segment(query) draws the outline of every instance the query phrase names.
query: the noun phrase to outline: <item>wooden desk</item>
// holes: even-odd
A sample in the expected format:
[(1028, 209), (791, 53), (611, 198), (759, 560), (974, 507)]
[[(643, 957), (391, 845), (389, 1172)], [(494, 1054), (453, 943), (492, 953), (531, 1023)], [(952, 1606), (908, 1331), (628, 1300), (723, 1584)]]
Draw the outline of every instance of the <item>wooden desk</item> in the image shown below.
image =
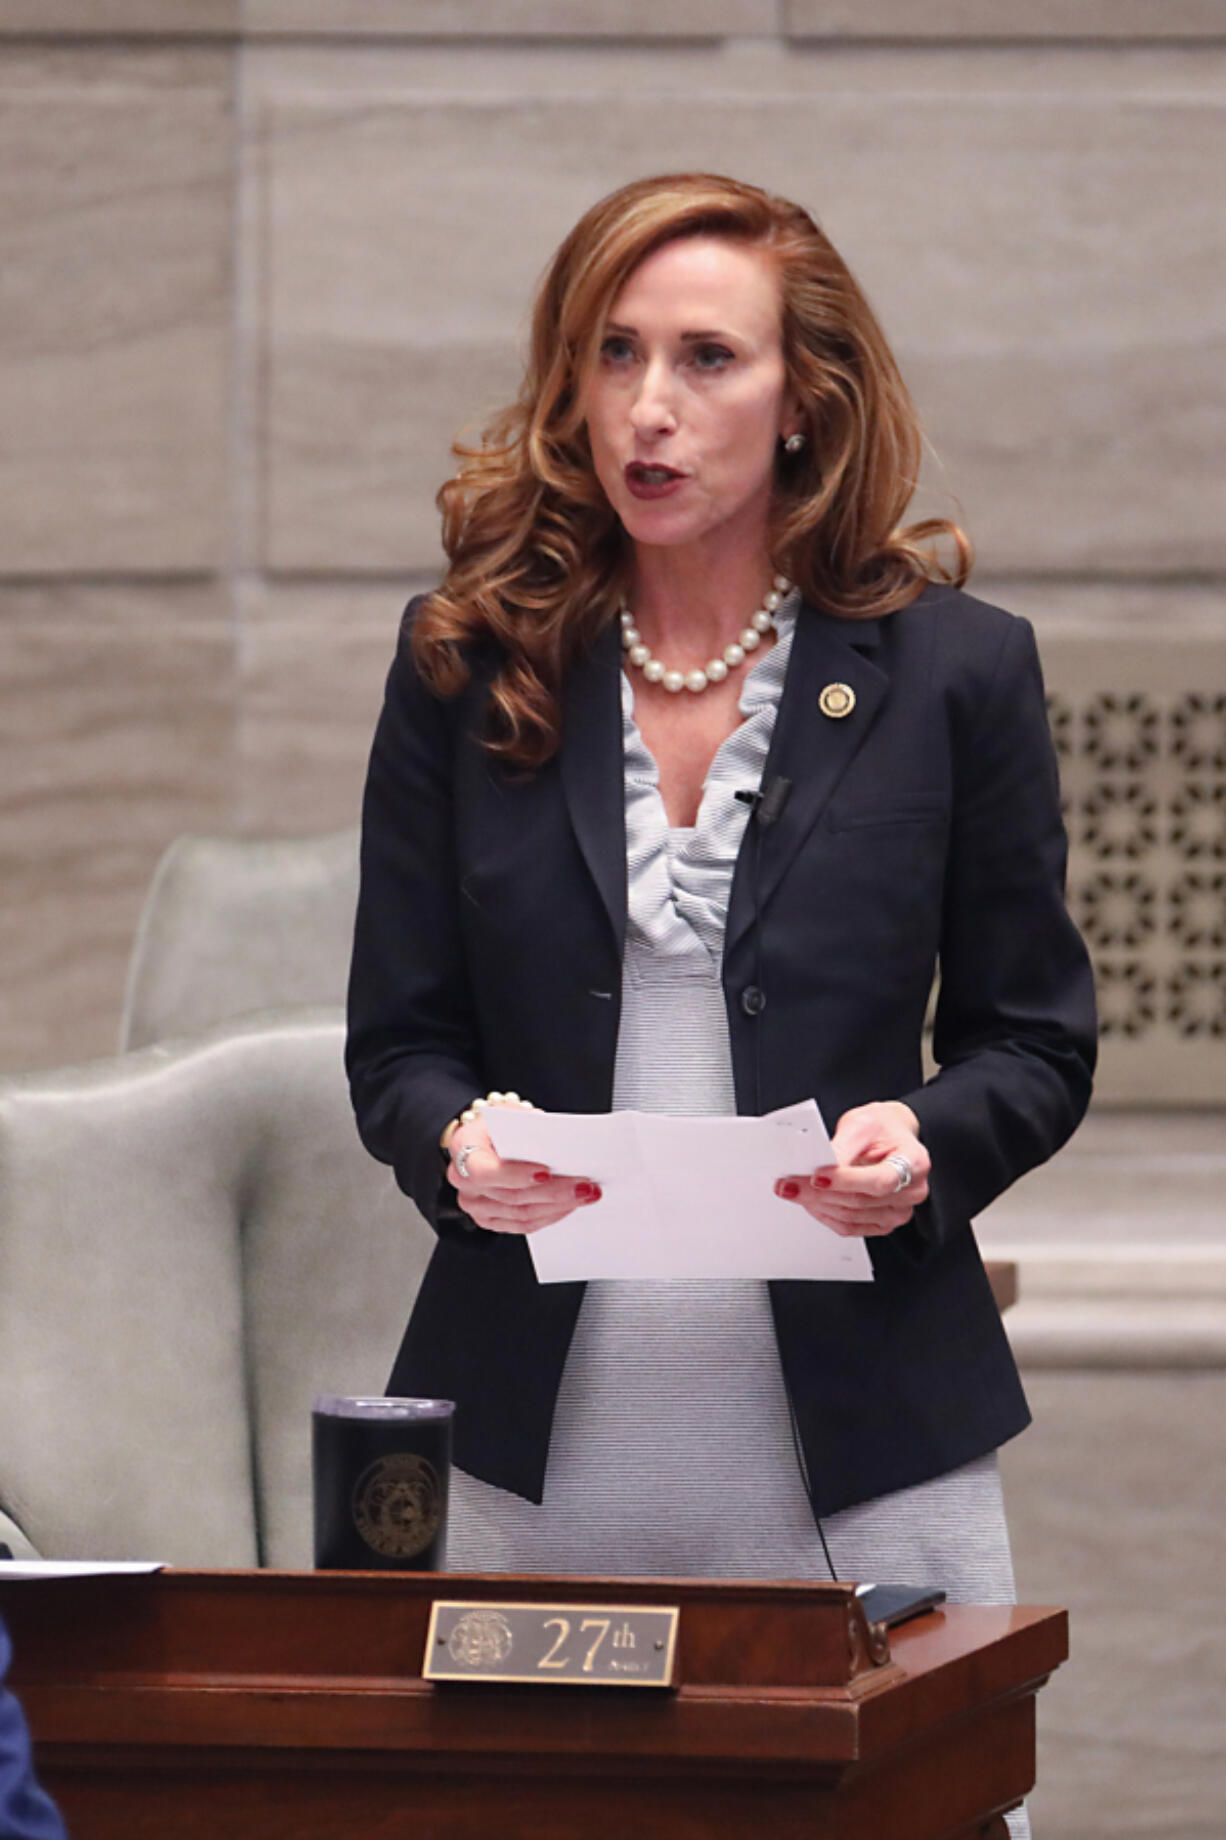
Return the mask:
[[(166, 1572), (152, 1577), (4, 1585), (0, 1601), (17, 1649), (13, 1678), (32, 1722), (43, 1779), (62, 1805), (75, 1840), (550, 1840), (747, 1840), (1004, 1838), (1002, 1813), (1034, 1784), (1034, 1693), (1067, 1653), (1067, 1618), (1061, 1610), (950, 1608), (891, 1632), (870, 1628), (847, 1586), (366, 1574)], [(428, 1684), (420, 1676), (430, 1603), (439, 1596), (505, 1601), (679, 1603), (681, 1610), (676, 1690)]]

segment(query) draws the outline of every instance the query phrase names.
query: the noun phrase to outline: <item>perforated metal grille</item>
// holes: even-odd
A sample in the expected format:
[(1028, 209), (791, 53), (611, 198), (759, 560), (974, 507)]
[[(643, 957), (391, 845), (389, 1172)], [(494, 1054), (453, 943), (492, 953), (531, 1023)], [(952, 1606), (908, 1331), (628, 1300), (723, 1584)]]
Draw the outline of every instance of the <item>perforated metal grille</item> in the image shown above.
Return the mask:
[(1138, 1042), (1163, 1031), (1176, 1040), (1226, 1039), (1226, 695), (1189, 690), (1171, 699), (1144, 692), (1094, 694), (1077, 703), (1055, 692), (1051, 699), (1053, 730), (1061, 760), (1071, 847), (1070, 902), (1088, 940), (1096, 965), (1104, 1042), (1120, 1037)]
[(1134, 1102), (1221, 1104), (1226, 1100), (1226, 662), (1221, 642), (1099, 637), (1089, 639), (1042, 638), (1052, 728), (1059, 758), (1070, 844), (1069, 902), (1091, 949), (1096, 971), (1102, 1032), (1099, 1097)]

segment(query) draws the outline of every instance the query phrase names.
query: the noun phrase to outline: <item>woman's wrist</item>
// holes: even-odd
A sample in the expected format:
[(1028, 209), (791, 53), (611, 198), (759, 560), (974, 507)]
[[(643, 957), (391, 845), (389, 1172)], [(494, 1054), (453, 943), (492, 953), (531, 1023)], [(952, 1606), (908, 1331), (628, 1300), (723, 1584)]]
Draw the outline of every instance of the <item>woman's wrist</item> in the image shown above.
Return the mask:
[(922, 1138), (919, 1119), (911, 1107), (901, 1100), (887, 1101), (901, 1116), (907, 1129), (918, 1139)]

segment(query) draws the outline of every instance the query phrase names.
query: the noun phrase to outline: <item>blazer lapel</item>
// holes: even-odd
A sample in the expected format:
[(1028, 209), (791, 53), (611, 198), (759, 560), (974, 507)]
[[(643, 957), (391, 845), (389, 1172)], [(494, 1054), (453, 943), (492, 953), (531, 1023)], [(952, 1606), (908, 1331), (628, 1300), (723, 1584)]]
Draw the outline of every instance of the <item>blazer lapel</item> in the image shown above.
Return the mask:
[(616, 623), (609, 625), (590, 652), (576, 662), (568, 674), (563, 697), (563, 733), (560, 761), (561, 778), (573, 828), (612, 925), (620, 961), (626, 927), (627, 891), (620, 636)]
[[(871, 657), (879, 642), (878, 622), (838, 620), (805, 604), (799, 614), (773, 738), (763, 776), (764, 787), (775, 776), (790, 779), (791, 789), (779, 820), (761, 833), (756, 879), (750, 832), (739, 856), (731, 894), (724, 956), (728, 956), (776, 889), (795, 854), (823, 812), (845, 770), (869, 734), (890, 680)], [(826, 687), (846, 684), (856, 699), (849, 713), (840, 717), (824, 714), (820, 700)]]

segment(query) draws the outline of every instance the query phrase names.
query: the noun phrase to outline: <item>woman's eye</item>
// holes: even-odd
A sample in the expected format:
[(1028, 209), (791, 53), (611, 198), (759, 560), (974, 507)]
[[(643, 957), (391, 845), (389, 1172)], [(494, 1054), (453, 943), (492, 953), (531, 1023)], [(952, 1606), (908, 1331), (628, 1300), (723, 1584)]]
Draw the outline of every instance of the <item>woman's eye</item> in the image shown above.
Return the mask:
[(633, 354), (630, 342), (623, 336), (612, 335), (604, 339), (601, 346), (601, 356), (603, 360), (613, 363), (626, 362)]
[(700, 370), (714, 371), (722, 369), (733, 360), (734, 354), (727, 348), (717, 344), (704, 344), (693, 347), (692, 360)]

